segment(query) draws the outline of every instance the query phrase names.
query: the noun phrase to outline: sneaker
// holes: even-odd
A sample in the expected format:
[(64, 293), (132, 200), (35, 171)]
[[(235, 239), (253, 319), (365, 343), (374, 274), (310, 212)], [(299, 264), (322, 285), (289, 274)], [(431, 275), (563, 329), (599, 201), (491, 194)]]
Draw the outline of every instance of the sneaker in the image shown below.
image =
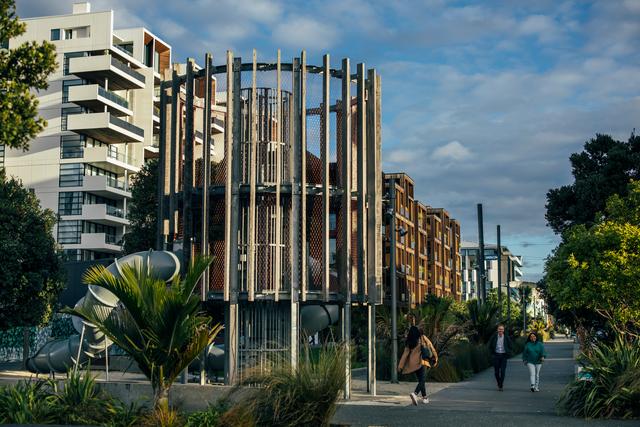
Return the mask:
[(535, 392), (539, 392), (540, 391), (538, 386), (535, 387)]
[(414, 393), (410, 393), (410, 397), (413, 403), (413, 405), (416, 405), (417, 407), (418, 402), (418, 398), (416, 394)]
[(430, 402), (428, 397), (423, 397), (422, 399), (422, 403), (424, 404), (428, 404)]
[(534, 386), (532, 385), (530, 388), (531, 392), (535, 392), (536, 391)]
[(499, 386), (498, 389), (498, 391), (503, 391), (503, 386)]

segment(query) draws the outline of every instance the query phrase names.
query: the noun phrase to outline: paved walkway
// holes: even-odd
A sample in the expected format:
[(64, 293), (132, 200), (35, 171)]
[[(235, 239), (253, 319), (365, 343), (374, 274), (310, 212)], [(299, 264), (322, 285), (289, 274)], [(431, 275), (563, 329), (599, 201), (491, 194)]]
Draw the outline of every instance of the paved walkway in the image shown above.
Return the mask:
[[(509, 360), (503, 393), (497, 390), (492, 368), (482, 372), (463, 382), (452, 384), (427, 383), (431, 403), (427, 405), (413, 406), (407, 394), (415, 388), (415, 383), (403, 383), (398, 386), (380, 382), (377, 388), (382, 391), (378, 397), (371, 397), (356, 391), (353, 401), (341, 402), (332, 422), (338, 425), (367, 426), (475, 426), (537, 426), (579, 426), (588, 425), (599, 426), (640, 425), (638, 421), (588, 421), (556, 415), (555, 404), (565, 385), (571, 380), (574, 373), (573, 342), (558, 339), (546, 343), (548, 357), (542, 368), (539, 393), (532, 393), (529, 388), (528, 372), (519, 355)], [(359, 385), (354, 380), (354, 389)]]

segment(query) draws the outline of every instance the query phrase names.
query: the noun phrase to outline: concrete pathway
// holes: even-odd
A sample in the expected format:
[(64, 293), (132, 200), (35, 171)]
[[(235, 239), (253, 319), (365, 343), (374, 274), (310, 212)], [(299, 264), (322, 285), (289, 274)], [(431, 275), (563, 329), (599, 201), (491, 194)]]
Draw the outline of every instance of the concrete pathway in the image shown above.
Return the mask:
[[(352, 400), (341, 402), (333, 420), (335, 425), (370, 426), (489, 426), (493, 427), (500, 426), (577, 426), (590, 425), (599, 426), (640, 425), (639, 421), (588, 421), (556, 415), (555, 405), (565, 385), (571, 380), (574, 372), (573, 345), (571, 341), (559, 339), (546, 343), (548, 356), (541, 371), (540, 392), (532, 393), (529, 388), (528, 371), (518, 355), (508, 361), (504, 391), (498, 392), (492, 368), (484, 371), (463, 382), (449, 384), (427, 383), (427, 390), (430, 395), (430, 404), (417, 406), (412, 405), (408, 394), (415, 388), (415, 383), (404, 383), (397, 385), (379, 382), (378, 390), (383, 390), (378, 397), (372, 397), (356, 391)], [(354, 380), (354, 387), (359, 384)]]

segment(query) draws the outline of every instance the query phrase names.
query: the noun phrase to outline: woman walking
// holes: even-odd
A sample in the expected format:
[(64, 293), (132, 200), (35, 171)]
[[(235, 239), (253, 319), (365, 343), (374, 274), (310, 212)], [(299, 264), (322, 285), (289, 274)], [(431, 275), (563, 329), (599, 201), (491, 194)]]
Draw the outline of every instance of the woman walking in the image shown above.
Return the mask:
[(530, 375), (530, 388), (532, 392), (539, 392), (539, 377), (542, 364), (546, 356), (544, 345), (538, 338), (536, 332), (530, 332), (522, 354), (524, 364), (528, 367)]
[(404, 351), (398, 365), (398, 371), (403, 374), (415, 372), (418, 382), (414, 392), (409, 395), (414, 405), (418, 405), (419, 393), (424, 404), (430, 403), (427, 396), (425, 383), (426, 377), (426, 369), (437, 366), (438, 360), (438, 355), (431, 341), (424, 335), (420, 331), (416, 326), (411, 326), (407, 334)]

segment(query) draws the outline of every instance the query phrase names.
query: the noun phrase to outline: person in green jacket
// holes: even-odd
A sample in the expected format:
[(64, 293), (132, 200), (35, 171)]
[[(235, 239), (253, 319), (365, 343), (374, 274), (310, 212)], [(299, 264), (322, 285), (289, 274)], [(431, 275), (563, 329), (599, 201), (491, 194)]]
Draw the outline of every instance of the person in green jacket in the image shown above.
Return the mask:
[(530, 388), (532, 392), (539, 392), (539, 377), (542, 364), (546, 356), (544, 345), (538, 338), (536, 332), (530, 332), (522, 354), (524, 364), (528, 367), (530, 375)]

